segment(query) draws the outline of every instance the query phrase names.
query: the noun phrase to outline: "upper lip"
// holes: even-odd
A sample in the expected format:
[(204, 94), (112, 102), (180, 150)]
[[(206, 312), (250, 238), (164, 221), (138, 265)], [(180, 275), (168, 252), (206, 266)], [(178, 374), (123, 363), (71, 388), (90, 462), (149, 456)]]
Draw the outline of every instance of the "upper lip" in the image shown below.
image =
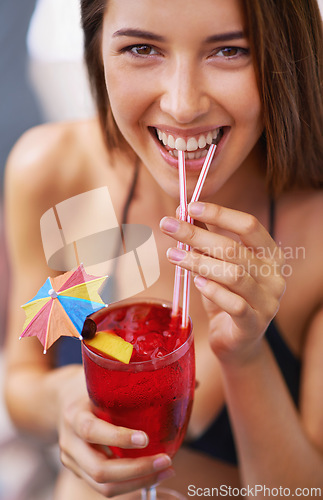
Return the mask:
[(194, 128), (186, 129), (178, 128), (160, 124), (152, 125), (152, 128), (161, 130), (161, 131), (174, 136), (184, 138), (184, 139), (200, 135), (206, 135), (211, 132), (219, 128), (223, 127), (223, 125), (212, 125), (207, 127), (203, 126)]

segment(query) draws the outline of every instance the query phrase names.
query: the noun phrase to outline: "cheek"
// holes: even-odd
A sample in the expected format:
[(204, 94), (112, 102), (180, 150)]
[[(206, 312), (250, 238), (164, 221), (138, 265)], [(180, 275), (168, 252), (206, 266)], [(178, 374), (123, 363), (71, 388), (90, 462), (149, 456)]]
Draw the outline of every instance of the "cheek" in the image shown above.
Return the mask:
[[(122, 132), (127, 126), (136, 127), (144, 113), (149, 106), (152, 100), (150, 95), (149, 88), (143, 87), (143, 79), (138, 82), (134, 76), (117, 65), (111, 66), (107, 65), (105, 69), (105, 75), (106, 85), (110, 103), (111, 109), (117, 124)], [(132, 132), (129, 129), (127, 135)]]
[(129, 114), (130, 107), (129, 103), (132, 93), (132, 87), (129, 82), (127, 78), (123, 78), (119, 77), (118, 73), (114, 71), (110, 71), (108, 66), (105, 70), (105, 78), (108, 95), (111, 109), (115, 119), (117, 123), (124, 120)]
[(222, 94), (227, 106), (227, 109), (234, 121), (235, 125), (239, 126), (240, 125), (262, 130), (263, 126), (262, 109), (259, 92), (254, 72), (252, 68), (246, 68), (244, 72), (242, 72), (238, 75), (233, 73), (231, 74), (221, 82)]

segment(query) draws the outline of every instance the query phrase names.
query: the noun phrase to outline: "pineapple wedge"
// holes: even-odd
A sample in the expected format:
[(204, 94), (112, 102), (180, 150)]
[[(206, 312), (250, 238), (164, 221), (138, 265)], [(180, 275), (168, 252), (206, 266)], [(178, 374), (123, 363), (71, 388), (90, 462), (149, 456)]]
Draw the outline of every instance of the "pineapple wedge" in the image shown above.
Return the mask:
[(98, 331), (94, 338), (86, 341), (86, 344), (92, 347), (114, 359), (123, 363), (129, 364), (133, 349), (133, 345), (131, 343), (127, 342), (113, 332), (109, 331)]

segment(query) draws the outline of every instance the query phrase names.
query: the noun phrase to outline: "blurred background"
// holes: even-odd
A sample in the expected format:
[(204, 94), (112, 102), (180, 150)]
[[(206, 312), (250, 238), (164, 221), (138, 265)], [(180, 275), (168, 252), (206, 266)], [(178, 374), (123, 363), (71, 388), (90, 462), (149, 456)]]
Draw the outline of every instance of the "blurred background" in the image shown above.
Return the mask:
[[(0, 194), (0, 500), (48, 500), (52, 498), (53, 485), (59, 466), (58, 452), (55, 448), (46, 449), (42, 445), (27, 437), (19, 434), (14, 429), (6, 412), (2, 395), (3, 375), (5, 363), (4, 342), (6, 323), (6, 298), (8, 294), (9, 272), (4, 243), (3, 204), (3, 178), (6, 160), (13, 145), (27, 128), (51, 121), (81, 119), (94, 115), (94, 108), (90, 94), (83, 60), (82, 39), (79, 12), (79, 0), (0, 0)], [(318, 1), (323, 13), (323, 0)]]
[(8, 264), (4, 242), (3, 203), (4, 172), (6, 161), (11, 149), (22, 134), (31, 127), (50, 121), (82, 119), (94, 115), (94, 109), (88, 85), (83, 58), (83, 40), (80, 24), (79, 0), (0, 0), (0, 195), (0, 500), (48, 500), (52, 498), (54, 481), (59, 467), (58, 450), (54, 447), (47, 448), (29, 437), (18, 434), (12, 425), (5, 409), (3, 398), (3, 378), (5, 363), (4, 341), (6, 326), (6, 298), (8, 294), (9, 278)]
[[(35, 5), (35, 0), (0, 0), (0, 150), (0, 186), (1, 190), (0, 199), (0, 362), (0, 389), (2, 389), (4, 365), (5, 361), (3, 350), (6, 316), (6, 301), (8, 286), (8, 266), (3, 241), (4, 237), (3, 216), (3, 177), (6, 159), (12, 146), (18, 138), (26, 129), (43, 121), (35, 98), (26, 80), (26, 35), (30, 18)], [(22, 437), (18, 437), (9, 420), (4, 407), (1, 390), (0, 395), (0, 500), (31, 500), (33, 493), (37, 493), (33, 486), (35, 476), (40, 469), (40, 456), (36, 446)], [(25, 496), (24, 489), (29, 491)]]

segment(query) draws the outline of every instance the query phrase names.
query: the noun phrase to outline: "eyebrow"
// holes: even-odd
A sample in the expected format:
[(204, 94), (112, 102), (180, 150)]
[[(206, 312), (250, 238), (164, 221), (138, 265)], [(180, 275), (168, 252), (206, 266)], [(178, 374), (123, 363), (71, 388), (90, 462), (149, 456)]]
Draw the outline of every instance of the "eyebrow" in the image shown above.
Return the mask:
[[(140, 38), (148, 40), (162, 42), (166, 42), (166, 38), (160, 35), (147, 31), (138, 29), (130, 28), (127, 28), (118, 30), (114, 33), (113, 32), (113, 37), (129, 37)], [(206, 38), (205, 43), (212, 43), (223, 42), (232, 40), (243, 39), (247, 35), (242, 31), (233, 31), (231, 32), (223, 33), (210, 36)]]
[(228, 32), (211, 36), (206, 39), (206, 43), (222, 42), (227, 41), (233, 40), (242, 39), (246, 37), (245, 33), (242, 31), (235, 31), (231, 32)]
[(154, 33), (142, 30), (130, 28), (125, 28), (127, 29), (121, 29), (116, 31), (113, 35), (113, 37), (119, 37), (121, 36), (139, 38), (143, 38), (147, 40), (153, 40), (157, 41), (164, 42), (166, 41), (165, 37), (155, 34)]

